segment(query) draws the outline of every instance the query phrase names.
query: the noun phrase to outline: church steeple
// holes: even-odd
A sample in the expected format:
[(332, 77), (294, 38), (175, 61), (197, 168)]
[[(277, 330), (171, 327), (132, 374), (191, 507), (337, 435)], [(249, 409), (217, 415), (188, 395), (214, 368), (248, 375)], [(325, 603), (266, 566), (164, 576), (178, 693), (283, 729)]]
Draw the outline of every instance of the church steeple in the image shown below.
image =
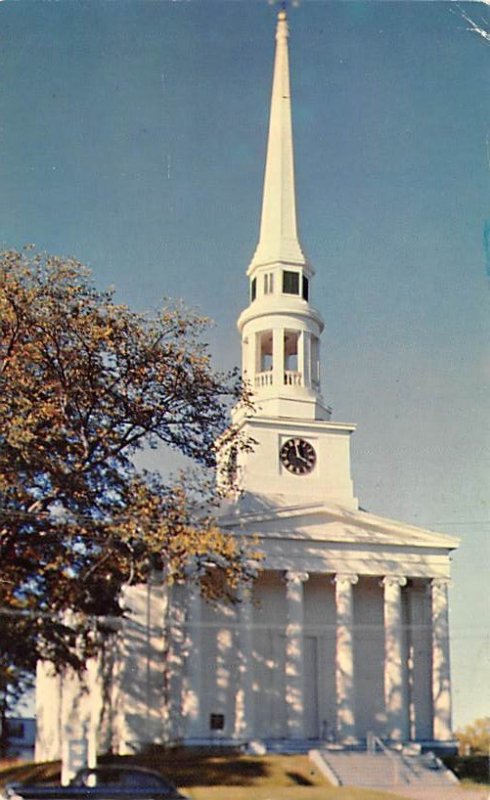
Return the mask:
[(278, 261), (305, 264), (305, 258), (298, 239), (296, 209), (291, 103), (288, 44), (288, 24), (285, 10), (281, 10), (278, 15), (276, 35), (276, 47), (267, 151), (259, 242), (249, 270), (253, 271), (256, 266)]
[(357, 508), (350, 471), (349, 438), (356, 426), (331, 421), (331, 411), (322, 398), (320, 378), (320, 341), (324, 326), (322, 318), (311, 302), (313, 270), (305, 257), (298, 239), (295, 200), (291, 100), (289, 87), (288, 36), (286, 13), (283, 8), (278, 15), (272, 96), (259, 243), (247, 272), (250, 284), (249, 303), (236, 321), (242, 342), (242, 370), (244, 382), (251, 390), (253, 408), (239, 402), (231, 412), (234, 428), (254, 445), (250, 450), (241, 450), (225, 439), (219, 443), (219, 479), (221, 487), (235, 498), (239, 488), (241, 508), (268, 508), (275, 503), (279, 505), (328, 500), (351, 508)]
[(288, 26), (286, 13), (283, 8), (278, 15), (276, 34), (276, 47), (259, 242), (247, 272), (250, 282), (250, 304), (239, 317), (238, 328), (242, 335), (243, 377), (251, 387), (257, 402), (256, 416), (317, 420), (328, 420), (331, 412), (323, 403), (320, 386), (320, 338), (324, 325), (320, 314), (310, 303), (310, 280), (314, 273), (301, 248), (297, 230), (291, 102), (288, 52)]

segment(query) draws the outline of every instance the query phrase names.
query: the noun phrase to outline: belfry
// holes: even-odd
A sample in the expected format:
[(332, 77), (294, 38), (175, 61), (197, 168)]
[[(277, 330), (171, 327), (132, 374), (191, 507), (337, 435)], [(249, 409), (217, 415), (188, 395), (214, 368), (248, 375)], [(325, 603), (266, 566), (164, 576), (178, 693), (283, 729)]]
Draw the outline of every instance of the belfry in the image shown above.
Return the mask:
[(131, 614), (120, 626), (102, 673), (88, 670), (83, 693), (77, 681), (54, 676), (44, 664), (38, 668), (38, 693), (45, 705), (38, 709), (37, 759), (58, 758), (65, 742), (83, 730), (92, 753), (109, 745), (114, 753), (132, 753), (151, 743), (244, 744), (256, 739), (280, 749), (317, 740), (346, 747), (357, 746), (373, 735), (395, 744), (412, 742), (441, 751), (452, 747), (448, 596), (451, 551), (459, 545), (457, 539), (360, 510), (350, 473), (350, 439), (356, 425), (337, 421), (322, 396), (320, 350), (324, 321), (315, 307), (314, 272), (299, 240), (296, 208), (287, 16), (282, 9), (277, 19), (276, 48), (259, 240), (247, 271), (249, 286), (248, 304), (239, 317), (243, 377), (253, 394), (253, 409), (239, 404), (232, 413), (234, 427), (255, 444), (252, 449), (236, 450), (221, 444), (219, 478), (224, 490), (231, 472), (233, 481), (219, 519), (220, 527), (234, 537), (250, 539), (263, 555), (254, 584), (244, 589), (237, 606), (208, 604), (196, 589), (159, 583), (129, 587), (124, 601)]

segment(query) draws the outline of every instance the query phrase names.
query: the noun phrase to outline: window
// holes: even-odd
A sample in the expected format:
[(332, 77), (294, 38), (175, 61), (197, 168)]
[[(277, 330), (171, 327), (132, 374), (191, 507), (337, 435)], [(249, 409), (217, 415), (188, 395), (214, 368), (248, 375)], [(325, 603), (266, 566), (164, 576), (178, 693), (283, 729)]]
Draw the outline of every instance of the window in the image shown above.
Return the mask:
[(299, 272), (283, 271), (283, 293), (299, 295)]
[(225, 718), (224, 714), (218, 713), (210, 713), (210, 729), (214, 731), (223, 731), (225, 723)]
[(284, 367), (286, 371), (298, 372), (298, 347), (299, 333), (292, 331), (284, 331)]
[(302, 296), (307, 302), (309, 298), (309, 282), (307, 277), (303, 275), (302, 280)]
[(259, 372), (271, 371), (273, 367), (273, 338), (272, 331), (265, 331), (258, 334), (259, 340)]
[(251, 302), (253, 302), (256, 298), (256, 278), (254, 278), (251, 282), (251, 287), (250, 292)]
[(274, 281), (273, 279), (274, 277), (273, 273), (268, 273), (264, 275), (264, 293), (265, 295), (273, 293)]

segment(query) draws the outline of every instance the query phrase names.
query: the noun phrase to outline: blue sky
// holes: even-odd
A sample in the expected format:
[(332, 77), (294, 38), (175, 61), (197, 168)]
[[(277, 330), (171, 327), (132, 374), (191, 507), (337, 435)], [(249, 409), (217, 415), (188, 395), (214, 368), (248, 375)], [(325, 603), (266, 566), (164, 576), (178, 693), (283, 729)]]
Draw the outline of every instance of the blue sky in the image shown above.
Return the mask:
[[(337, 420), (358, 422), (353, 442), (353, 472), (360, 503), (373, 512), (460, 535), (463, 543), (455, 559), (451, 604), (456, 725), (490, 712), (489, 675), (490, 601), (487, 587), (490, 564), (488, 488), (489, 316), (484, 231), (489, 218), (490, 51), (486, 42), (469, 32), (455, 2), (304, 2), (289, 13), (298, 206), (302, 242), (317, 271), (312, 300), (327, 321), (323, 341), (323, 390)], [(115, 285), (118, 299), (138, 308), (151, 308), (165, 296), (181, 298), (215, 320), (209, 339), (218, 366), (239, 364), (239, 341), (234, 322), (247, 301), (246, 269), (256, 244), (267, 127), (276, 11), (265, 2), (203, 0), (191, 2), (7, 2), (0, 4), (0, 244), (14, 248), (30, 242), (51, 253), (74, 256), (91, 266), (98, 286)], [(463, 5), (473, 16), (488, 13), (482, 5)]]

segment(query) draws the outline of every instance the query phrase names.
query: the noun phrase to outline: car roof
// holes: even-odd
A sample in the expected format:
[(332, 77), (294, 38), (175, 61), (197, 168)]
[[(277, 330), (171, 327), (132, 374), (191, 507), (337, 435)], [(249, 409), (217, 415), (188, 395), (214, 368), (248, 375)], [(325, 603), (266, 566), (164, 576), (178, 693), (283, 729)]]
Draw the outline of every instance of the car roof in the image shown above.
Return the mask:
[(112, 769), (122, 771), (137, 771), (160, 776), (160, 777), (165, 778), (165, 776), (157, 770), (138, 765), (130, 765), (130, 764), (114, 762), (115, 763), (107, 763), (98, 764), (94, 767), (90, 767), (86, 766), (80, 769), (79, 772), (88, 771), (92, 771), (104, 769)]

